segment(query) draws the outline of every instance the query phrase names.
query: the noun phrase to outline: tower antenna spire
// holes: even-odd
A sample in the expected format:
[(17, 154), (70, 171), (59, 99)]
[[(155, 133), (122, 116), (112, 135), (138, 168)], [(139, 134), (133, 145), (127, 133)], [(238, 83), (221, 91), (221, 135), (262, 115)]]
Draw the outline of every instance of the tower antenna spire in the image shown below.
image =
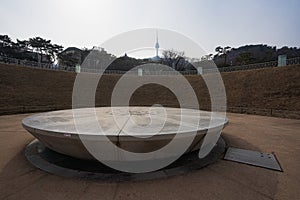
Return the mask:
[(159, 46), (158, 37), (158, 32), (156, 29), (156, 42), (155, 46), (156, 50), (156, 58), (160, 57), (158, 55)]

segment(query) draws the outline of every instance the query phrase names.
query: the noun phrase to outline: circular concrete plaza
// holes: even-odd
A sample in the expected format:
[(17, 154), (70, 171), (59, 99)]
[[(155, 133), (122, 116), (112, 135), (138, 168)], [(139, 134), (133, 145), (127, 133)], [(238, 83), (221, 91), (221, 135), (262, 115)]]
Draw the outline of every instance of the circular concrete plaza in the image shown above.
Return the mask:
[(107, 181), (67, 178), (50, 174), (35, 167), (28, 162), (25, 156), (25, 147), (35, 139), (22, 126), (22, 119), (30, 114), (0, 116), (0, 187), (0, 199), (297, 199), (300, 195), (298, 187), (300, 183), (300, 161), (299, 157), (300, 149), (300, 120), (288, 119), (229, 113), (228, 116), (230, 123), (223, 131), (222, 135), (228, 146), (264, 152), (274, 152), (283, 169), (283, 173), (266, 169), (219, 159), (218, 161), (199, 170), (190, 171), (184, 174), (159, 179), (144, 181), (109, 182)]

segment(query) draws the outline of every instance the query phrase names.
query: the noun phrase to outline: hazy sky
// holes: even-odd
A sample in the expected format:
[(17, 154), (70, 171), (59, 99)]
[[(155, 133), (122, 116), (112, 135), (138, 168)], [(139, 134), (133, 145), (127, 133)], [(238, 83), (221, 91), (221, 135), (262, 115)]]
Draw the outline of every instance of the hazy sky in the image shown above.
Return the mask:
[(300, 0), (294, 0), (218, 0), (148, 0), (43, 0), (1, 0), (0, 7), (0, 34), (8, 34), (14, 39), (27, 39), (34, 36), (44, 37), (64, 46), (90, 47), (99, 45), (106, 40), (117, 34), (135, 29), (150, 27), (173, 30), (191, 38), (199, 44), (208, 52), (214, 52), (214, 48), (219, 45), (237, 47), (246, 44), (257, 44), (262, 43), (279, 47), (286, 45), (300, 47)]

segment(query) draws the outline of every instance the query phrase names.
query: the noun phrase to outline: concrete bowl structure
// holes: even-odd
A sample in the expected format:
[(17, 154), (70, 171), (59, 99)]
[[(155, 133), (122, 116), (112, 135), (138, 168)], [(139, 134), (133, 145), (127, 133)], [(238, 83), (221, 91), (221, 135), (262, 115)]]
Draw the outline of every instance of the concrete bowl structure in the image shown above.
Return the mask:
[[(99, 107), (95, 108), (86, 108), (55, 111), (37, 114), (24, 118), (22, 122), (23, 127), (39, 140), (43, 145), (56, 152), (80, 159), (95, 160), (94, 156), (88, 151), (84, 144), (83, 139), (92, 141), (95, 145), (104, 145), (110, 142), (120, 148), (130, 152), (141, 153), (146, 153), (154, 151), (164, 147), (172, 141), (176, 139), (179, 145), (185, 139), (191, 137), (191, 143), (186, 147), (185, 153), (191, 152), (200, 148), (204, 137), (210, 129), (222, 129), (228, 122), (227, 118), (215, 113), (190, 109), (155, 107)], [(214, 119), (214, 123), (212, 123), (212, 115)], [(86, 113), (93, 113), (92, 116)]]

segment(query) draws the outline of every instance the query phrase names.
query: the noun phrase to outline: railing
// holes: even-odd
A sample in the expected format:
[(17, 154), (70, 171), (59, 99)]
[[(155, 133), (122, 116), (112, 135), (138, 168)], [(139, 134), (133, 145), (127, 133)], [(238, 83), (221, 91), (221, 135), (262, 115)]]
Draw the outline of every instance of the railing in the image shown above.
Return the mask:
[[(143, 70), (142, 75), (177, 75), (181, 74), (184, 75), (193, 75), (197, 74), (197, 70), (181, 71), (151, 71)], [(138, 74), (138, 70), (127, 71), (117, 70), (105, 70), (93, 69), (81, 68), (80, 71), (82, 72), (95, 73), (112, 74), (125, 74), (125, 73), (129, 75), (136, 75)]]
[(0, 56), (0, 63), (11, 64), (23, 66), (36, 68), (47, 69), (53, 70), (68, 71), (75, 71), (75, 68), (73, 67), (63, 66), (59, 66), (55, 64), (52, 64), (39, 62), (24, 60), (13, 58), (2, 56)]
[[(52, 64), (36, 62), (32, 61), (22, 60), (14, 58), (4, 57), (6, 56), (0, 56), (0, 63), (12, 64), (17, 65), (39, 68), (54, 70), (67, 71), (75, 71), (75, 67), (60, 66)], [(244, 70), (258, 69), (267, 68), (278, 67), (278, 61), (270, 61), (272, 62), (258, 63), (238, 66), (226, 67), (215, 69), (203, 69), (204, 74), (210, 73), (223, 72), (230, 72)], [(197, 74), (197, 70), (179, 71), (151, 71), (143, 70), (143, 75), (178, 75), (178, 72), (183, 75), (193, 75)], [(105, 70), (105, 71), (97, 69), (91, 69), (81, 68), (80, 71), (83, 72), (95, 73), (114, 74), (126, 74), (124, 73), (135, 75), (139, 74), (137, 70), (130, 71), (114, 70)], [(286, 65), (295, 65), (300, 64), (300, 57), (295, 58), (286, 59)]]
[[(243, 70), (247, 70), (258, 69), (267, 68), (278, 67), (278, 61), (269, 61), (271, 62), (257, 63), (245, 65), (236, 66), (219, 68), (218, 69), (219, 72), (230, 72)], [(287, 59), (286, 61), (286, 65), (295, 65), (300, 64), (300, 57), (296, 57), (296, 58)], [(204, 73), (210, 73), (217, 72), (217, 70), (215, 69), (204, 69)]]
[(296, 57), (296, 58), (287, 59), (287, 65), (295, 65), (300, 64), (300, 57)]
[(219, 71), (222, 72), (228, 72), (242, 70), (249, 70), (254, 69), (269, 68), (276, 67), (278, 66), (278, 62), (276, 61), (270, 61), (272, 62), (258, 63), (245, 65), (229, 67), (219, 68)]
[(2, 56), (0, 56), (0, 61), (1, 63), (12, 64), (20, 65), (25, 66), (33, 67), (44, 68), (48, 68), (48, 69), (52, 68), (53, 65), (52, 64), (44, 63), (37, 62), (33, 61), (24, 60), (13, 58)]

